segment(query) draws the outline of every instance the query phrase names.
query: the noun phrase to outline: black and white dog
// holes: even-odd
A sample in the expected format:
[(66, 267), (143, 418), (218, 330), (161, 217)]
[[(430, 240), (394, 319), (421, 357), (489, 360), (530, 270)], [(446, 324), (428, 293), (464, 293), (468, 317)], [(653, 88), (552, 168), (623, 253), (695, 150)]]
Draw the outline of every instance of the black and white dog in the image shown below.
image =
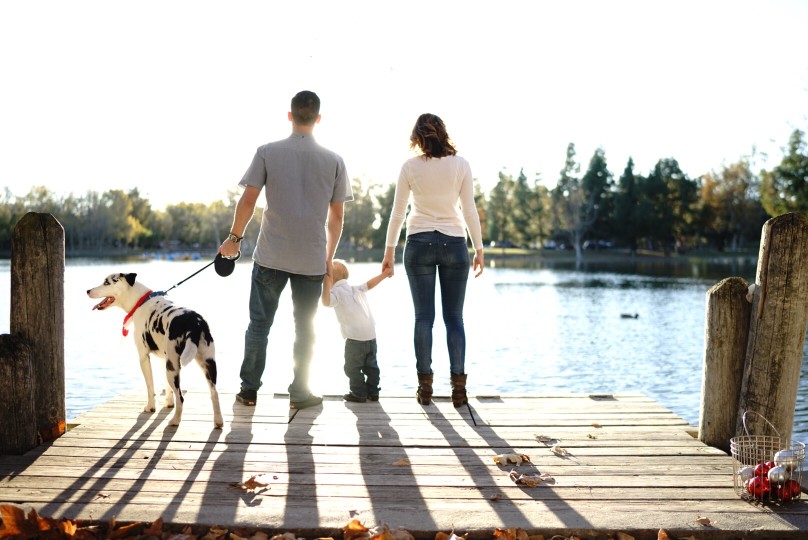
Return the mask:
[(165, 407), (176, 409), (169, 425), (178, 426), (181, 420), (183, 405), (183, 398), (180, 388), (180, 369), (195, 358), (202, 370), (209, 386), (213, 408), (215, 428), (222, 428), (223, 422), (216, 385), (217, 372), (214, 343), (207, 322), (194, 311), (176, 306), (162, 293), (154, 293), (145, 285), (137, 281), (135, 273), (116, 273), (106, 277), (103, 284), (87, 291), (88, 297), (104, 299), (92, 308), (102, 310), (112, 306), (121, 307), (126, 313), (123, 324), (123, 336), (128, 334), (127, 325), (131, 320), (134, 326), (134, 337), (140, 361), (140, 366), (146, 382), (148, 400), (143, 412), (155, 412), (155, 397), (150, 354), (154, 354), (165, 361), (167, 384), (166, 388)]

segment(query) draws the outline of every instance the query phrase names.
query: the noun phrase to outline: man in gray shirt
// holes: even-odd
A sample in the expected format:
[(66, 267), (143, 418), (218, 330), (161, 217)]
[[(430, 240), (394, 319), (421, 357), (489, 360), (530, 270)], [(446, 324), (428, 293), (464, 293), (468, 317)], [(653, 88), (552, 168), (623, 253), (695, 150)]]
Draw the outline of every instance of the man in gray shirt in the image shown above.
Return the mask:
[(309, 388), (309, 369), (314, 343), (314, 318), (321, 292), (323, 276), (331, 271), (332, 261), (342, 232), (344, 203), (354, 199), (343, 159), (339, 155), (318, 145), (313, 138), (313, 129), (320, 120), (320, 100), (314, 92), (302, 91), (293, 97), (288, 118), (292, 123), (292, 133), (288, 138), (259, 147), (250, 166), (239, 184), (244, 190), (237, 205), (230, 233), (218, 250), (224, 258), (235, 258), (239, 252), (240, 242), (253, 213), (260, 191), (264, 188), (266, 200), (256, 247), (253, 254), (254, 263), (249, 304), (250, 321), (245, 334), (245, 350), (240, 372), (241, 388), (236, 400), (254, 407), (266, 362), (268, 335), (283, 291), (288, 282), (291, 286), (295, 324), (294, 361), (294, 378), (288, 389), (291, 408), (298, 409), (319, 405), (323, 398), (312, 394)]

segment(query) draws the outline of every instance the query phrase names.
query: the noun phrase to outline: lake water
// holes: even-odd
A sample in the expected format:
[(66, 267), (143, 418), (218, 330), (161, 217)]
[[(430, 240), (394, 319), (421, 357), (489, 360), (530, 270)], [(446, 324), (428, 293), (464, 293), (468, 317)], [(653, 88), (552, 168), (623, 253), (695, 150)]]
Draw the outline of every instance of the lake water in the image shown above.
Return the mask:
[[(666, 264), (586, 264), (577, 269), (570, 263), (534, 262), (522, 265), (510, 260), (493, 262), (480, 278), (470, 278), (465, 310), (468, 386), (470, 394), (527, 394), (644, 392), (693, 424), (698, 423), (703, 359), (706, 290), (725, 277), (740, 276), (752, 282), (755, 272), (754, 262), (687, 266)], [(139, 280), (154, 290), (165, 290), (202, 268), (206, 261), (111, 261), (67, 260), (65, 275), (65, 329), (66, 404), (68, 420), (122, 392), (144, 387), (133, 343), (120, 335), (124, 312), (117, 308), (101, 312), (91, 310), (95, 302), (86, 296), (86, 290), (99, 284), (111, 272), (137, 272)], [(229, 278), (218, 277), (212, 266), (168, 293), (173, 302), (197, 310), (208, 319), (216, 342), (220, 389), (237, 391), (247, 311), (251, 262), (242, 261)], [(383, 394), (414, 395), (416, 379), (412, 349), (412, 309), (404, 268), (398, 265), (396, 275), (368, 293), (376, 321)], [(347, 391), (347, 380), (342, 371), (342, 341), (333, 311), (320, 307), (316, 319), (318, 334), (310, 384), (315, 392), (339, 395)], [(270, 337), (268, 364), (261, 393), (285, 392), (291, 378), (291, 354), (293, 331), (289, 293), (282, 300)], [(436, 394), (449, 393), (449, 374), (442, 321), (437, 314), (434, 337), (433, 365)], [(808, 349), (806, 345), (796, 415), (794, 438), (808, 443)], [(0, 333), (9, 333), (10, 261), (0, 261)], [(380, 270), (380, 263), (352, 263), (350, 282), (361, 284)], [(183, 371), (184, 388), (206, 387), (195, 365)], [(155, 372), (157, 389), (164, 384), (158, 365)], [(622, 314), (638, 314), (637, 318), (623, 318)]]

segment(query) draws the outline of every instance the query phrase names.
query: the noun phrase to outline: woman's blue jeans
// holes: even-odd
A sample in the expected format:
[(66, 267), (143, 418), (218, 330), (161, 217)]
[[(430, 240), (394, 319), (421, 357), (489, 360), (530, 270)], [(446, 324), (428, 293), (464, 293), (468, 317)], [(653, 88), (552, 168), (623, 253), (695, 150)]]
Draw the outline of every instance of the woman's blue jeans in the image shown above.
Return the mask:
[(436, 231), (408, 235), (404, 255), (404, 264), (410, 287), (415, 312), (414, 343), (417, 373), (432, 374), (432, 333), (435, 316), (435, 295), (436, 281), (440, 283), (441, 302), (451, 373), (457, 375), (465, 373), (465, 334), (463, 318), (463, 310), (466, 286), (470, 269), (469, 254), (465, 237), (448, 236)]
[(321, 295), (323, 276), (309, 276), (290, 273), (254, 264), (252, 276), (249, 304), (250, 321), (245, 336), (245, 351), (240, 373), (242, 390), (257, 390), (262, 384), (261, 379), (266, 363), (268, 337), (282, 293), (288, 282), (291, 287), (295, 328), (293, 381), (288, 388), (291, 401), (302, 401), (311, 396), (308, 384), (309, 380), (309, 369), (312, 356), (315, 337), (313, 322)]

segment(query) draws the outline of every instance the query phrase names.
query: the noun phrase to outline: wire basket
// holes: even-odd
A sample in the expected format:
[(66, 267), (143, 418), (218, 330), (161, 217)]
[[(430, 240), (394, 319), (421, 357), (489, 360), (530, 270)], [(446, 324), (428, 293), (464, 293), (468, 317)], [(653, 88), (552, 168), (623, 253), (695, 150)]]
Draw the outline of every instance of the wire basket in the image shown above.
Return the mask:
[[(782, 504), (801, 499), (802, 471), (805, 458), (805, 443), (783, 439), (777, 430), (765, 417), (753, 411), (746, 411), (742, 418), (745, 435), (730, 438), (730, 445), (733, 462), (733, 482), (736, 493), (743, 499), (764, 503)], [(768, 424), (776, 436), (750, 435), (746, 420), (749, 413), (756, 414)]]

